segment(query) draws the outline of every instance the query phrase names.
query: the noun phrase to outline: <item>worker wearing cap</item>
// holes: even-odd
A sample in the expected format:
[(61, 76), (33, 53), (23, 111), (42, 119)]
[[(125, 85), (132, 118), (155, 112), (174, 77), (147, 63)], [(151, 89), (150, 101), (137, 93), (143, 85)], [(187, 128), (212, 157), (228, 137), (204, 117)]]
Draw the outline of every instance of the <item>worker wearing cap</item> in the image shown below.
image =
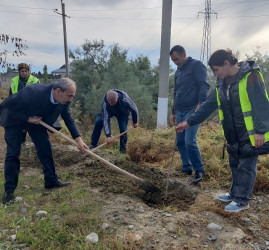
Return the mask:
[(39, 80), (39, 79), (30, 74), (30, 72), (29, 65), (28, 65), (25, 63), (20, 63), (18, 66), (19, 75), (11, 79), (11, 85), (9, 95), (15, 94), (16, 93), (23, 88), (28, 85), (41, 82)]

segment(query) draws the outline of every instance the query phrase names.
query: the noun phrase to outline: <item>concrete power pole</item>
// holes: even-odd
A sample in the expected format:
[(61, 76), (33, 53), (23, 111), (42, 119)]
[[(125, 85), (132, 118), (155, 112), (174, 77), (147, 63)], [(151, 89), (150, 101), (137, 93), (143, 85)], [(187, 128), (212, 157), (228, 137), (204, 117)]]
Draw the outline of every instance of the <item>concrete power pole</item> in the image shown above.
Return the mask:
[(66, 32), (66, 24), (65, 17), (66, 19), (65, 9), (65, 5), (62, 1), (62, 0), (61, 1), (62, 9), (62, 15), (63, 27), (64, 43), (65, 59), (66, 73), (66, 77), (69, 77), (69, 71), (68, 54), (67, 37)]
[(157, 123), (157, 128), (161, 129), (167, 127), (168, 107), (168, 102), (169, 80), (169, 59), (170, 59), (169, 55), (170, 49), (171, 27), (172, 5), (172, 0), (163, 0), (162, 13), (162, 17), (161, 38), (160, 61), (160, 66), (159, 89), (158, 100)]

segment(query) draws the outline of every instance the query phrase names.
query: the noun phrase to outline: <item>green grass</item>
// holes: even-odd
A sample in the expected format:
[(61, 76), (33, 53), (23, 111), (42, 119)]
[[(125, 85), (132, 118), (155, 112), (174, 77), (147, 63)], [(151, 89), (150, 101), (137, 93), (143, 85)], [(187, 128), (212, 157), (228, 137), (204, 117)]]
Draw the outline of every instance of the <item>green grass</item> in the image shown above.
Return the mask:
[[(109, 230), (103, 231), (101, 228), (103, 221), (100, 211), (102, 210), (102, 201), (92, 193), (78, 180), (73, 180), (71, 188), (56, 189), (51, 191), (45, 191), (42, 186), (43, 184), (38, 177), (26, 177), (21, 174), (18, 188), (17, 188), (14, 195), (23, 197), (23, 202), (11, 204), (7, 206), (0, 204), (0, 220), (1, 232), (6, 229), (6, 233), (0, 233), (0, 249), (10, 248), (15, 249), (19, 246), (29, 247), (31, 249), (110, 249), (111, 245), (120, 247), (121, 245), (115, 237)], [(92, 232), (96, 232), (100, 240), (98, 244), (94, 245), (84, 242), (85, 236)], [(46, 217), (40, 218), (35, 215), (38, 210), (44, 210), (48, 213)], [(16, 234), (16, 241), (12, 244), (9, 238), (12, 234)], [(0, 174), (0, 185), (3, 186), (3, 173)], [(30, 188), (24, 189), (24, 183), (31, 183)], [(22, 207), (28, 210), (24, 213), (20, 212)]]

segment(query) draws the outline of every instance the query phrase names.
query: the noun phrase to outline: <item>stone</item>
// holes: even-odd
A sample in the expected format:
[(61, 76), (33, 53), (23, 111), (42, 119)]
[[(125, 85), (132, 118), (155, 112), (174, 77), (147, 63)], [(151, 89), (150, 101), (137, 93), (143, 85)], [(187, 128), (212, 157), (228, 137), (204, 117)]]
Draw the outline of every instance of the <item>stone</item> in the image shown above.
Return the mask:
[(208, 237), (208, 240), (213, 242), (217, 240), (217, 237), (214, 235), (210, 235), (210, 237)]
[(37, 212), (36, 215), (38, 217), (43, 217), (47, 215), (47, 212), (42, 210), (41, 210)]
[(207, 225), (207, 229), (214, 231), (218, 231), (222, 230), (222, 227), (220, 225), (213, 223), (211, 223)]
[(242, 219), (241, 217), (241, 221), (246, 222), (250, 222), (252, 221), (248, 218), (243, 217)]
[(23, 207), (20, 209), (21, 214), (22, 213), (26, 213), (27, 211), (27, 209)]
[(173, 215), (169, 213), (167, 213), (163, 214), (167, 217), (171, 217)]
[(137, 210), (138, 213), (144, 213), (145, 211), (143, 207), (141, 206), (139, 206), (139, 208)]
[(98, 235), (94, 232), (90, 233), (90, 234), (86, 236), (85, 241), (85, 242), (89, 242), (95, 244), (97, 244), (99, 240)]
[(133, 241), (138, 242), (136, 241), (141, 241), (142, 238), (141, 235), (137, 234), (129, 234), (130, 237)]
[(104, 223), (103, 222), (102, 227), (103, 230), (109, 228), (109, 224), (108, 223)]
[(16, 238), (16, 235), (14, 234), (15, 235), (11, 235), (9, 238), (9, 239), (11, 242), (15, 242)]
[(23, 199), (21, 198), (23, 197), (19, 197), (19, 196), (15, 198), (15, 202), (20, 203), (21, 203)]

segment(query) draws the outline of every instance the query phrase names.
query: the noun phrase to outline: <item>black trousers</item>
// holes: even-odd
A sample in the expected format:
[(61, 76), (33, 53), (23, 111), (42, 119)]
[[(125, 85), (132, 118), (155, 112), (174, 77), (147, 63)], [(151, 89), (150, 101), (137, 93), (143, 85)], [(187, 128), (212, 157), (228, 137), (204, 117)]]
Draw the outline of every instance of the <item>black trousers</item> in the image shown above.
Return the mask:
[(7, 149), (5, 163), (5, 191), (13, 193), (17, 186), (18, 182), (18, 178), (20, 170), (20, 158), (19, 160), (21, 149), (21, 135), (23, 130), (26, 130), (29, 134), (36, 148), (38, 158), (42, 165), (42, 169), (44, 174), (44, 179), (46, 184), (52, 184), (56, 182), (58, 178), (55, 172), (55, 167), (52, 154), (52, 150), (47, 131), (45, 128), (40, 125), (26, 123), (21, 125), (9, 127), (5, 127), (5, 140), (7, 145)]

